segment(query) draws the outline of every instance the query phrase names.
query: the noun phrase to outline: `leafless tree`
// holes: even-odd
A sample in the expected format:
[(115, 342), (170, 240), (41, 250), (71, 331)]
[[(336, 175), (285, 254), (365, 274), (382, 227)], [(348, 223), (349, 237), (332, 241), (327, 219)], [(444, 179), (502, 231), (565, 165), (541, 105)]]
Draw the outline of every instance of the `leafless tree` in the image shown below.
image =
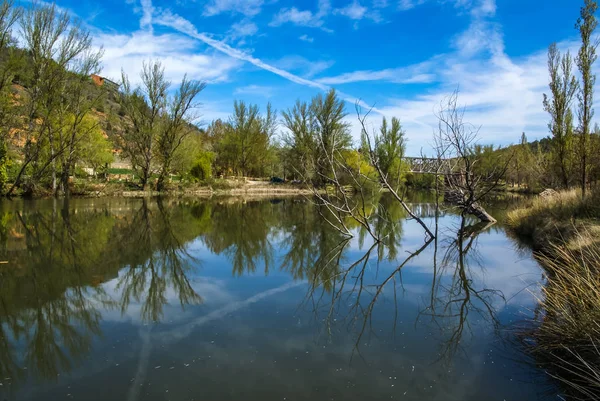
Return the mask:
[(442, 100), (436, 114), (438, 121), (438, 130), (434, 134), (434, 141), (437, 153), (451, 160), (449, 171), (444, 172), (445, 178), (445, 200), (459, 207), (463, 214), (469, 214), (475, 216), (484, 222), (493, 222), (497, 221), (478, 203), (488, 194), (497, 187), (507, 168), (510, 160), (498, 161), (492, 169), (476, 169), (481, 161), (476, 152), (476, 147), (480, 128), (464, 121), (465, 108), (458, 105), (458, 89)]

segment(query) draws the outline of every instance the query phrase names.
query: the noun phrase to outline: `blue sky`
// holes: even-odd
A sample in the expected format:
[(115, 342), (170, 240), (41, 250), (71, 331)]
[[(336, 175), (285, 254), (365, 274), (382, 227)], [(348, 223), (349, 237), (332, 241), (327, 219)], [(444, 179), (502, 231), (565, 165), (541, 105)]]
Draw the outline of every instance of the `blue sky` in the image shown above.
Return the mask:
[(434, 111), (444, 96), (459, 86), (461, 104), (467, 107), (466, 120), (481, 127), (480, 142), (506, 144), (517, 142), (523, 130), (532, 139), (547, 136), (547, 116), (542, 107), (542, 94), (547, 91), (546, 48), (555, 41), (563, 49), (577, 50), (577, 31), (573, 28), (583, 1), (571, 0), (358, 0), (203, 0), (187, 1), (143, 0), (63, 1), (57, 4), (83, 19), (93, 33), (95, 44), (105, 48), (103, 75), (118, 79), (122, 67), (135, 82), (144, 59), (162, 60), (171, 81), (176, 82), (187, 72), (190, 78), (205, 80), (210, 84), (201, 96), (203, 119), (226, 118), (231, 111), (234, 98), (259, 104), (263, 109), (269, 100), (279, 110), (289, 107), (299, 98), (307, 100), (320, 91), (335, 87), (348, 102), (349, 120), (358, 134), (353, 106), (357, 99), (376, 107), (370, 121), (375, 127), (383, 115), (400, 117), (409, 138), (409, 153), (430, 152), (432, 132), (436, 125)]

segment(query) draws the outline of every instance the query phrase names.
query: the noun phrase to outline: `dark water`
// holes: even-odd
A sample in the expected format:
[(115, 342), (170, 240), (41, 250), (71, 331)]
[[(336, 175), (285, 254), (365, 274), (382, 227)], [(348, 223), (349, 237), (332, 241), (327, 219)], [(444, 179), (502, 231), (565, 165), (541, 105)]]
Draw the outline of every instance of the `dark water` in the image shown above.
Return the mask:
[[(259, 201), (129, 200), (121, 199), (15, 202), (0, 203), (0, 260), (9, 262), (0, 266), (0, 400), (459, 400), (463, 401), (557, 399), (544, 376), (526, 360), (513, 338), (515, 324), (534, 313), (536, 284), (543, 275), (529, 254), (518, 251), (499, 224), (491, 227), (473, 226), (448, 212), (437, 219), (438, 240), (425, 244), (423, 231), (393, 200), (384, 197), (378, 207), (381, 217), (373, 219), (373, 227), (386, 238), (379, 246), (358, 225), (349, 223), (356, 235), (348, 241), (325, 223), (313, 205), (301, 199)], [(411, 206), (433, 228), (437, 227), (433, 205), (420, 199)], [(502, 215), (501, 204), (494, 213)]]

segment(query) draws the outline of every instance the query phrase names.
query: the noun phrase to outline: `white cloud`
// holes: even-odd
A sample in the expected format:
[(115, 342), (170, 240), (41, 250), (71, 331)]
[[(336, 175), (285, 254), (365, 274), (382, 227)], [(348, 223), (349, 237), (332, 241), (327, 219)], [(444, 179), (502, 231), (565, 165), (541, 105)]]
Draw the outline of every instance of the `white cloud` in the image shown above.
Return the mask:
[(300, 26), (319, 28), (331, 32), (331, 30), (324, 27), (324, 19), (331, 11), (331, 5), (329, 0), (319, 0), (318, 9), (315, 13), (309, 10), (300, 10), (295, 7), (281, 9), (274, 17), (272, 21), (268, 24), (271, 26), (276, 27), (289, 23)]
[(254, 36), (258, 32), (258, 28), (256, 24), (247, 19), (241, 21), (232, 25), (228, 35), (230, 40), (234, 40), (242, 38), (249, 36)]
[(223, 13), (239, 13), (249, 17), (259, 14), (264, 3), (264, 0), (210, 0), (205, 7), (203, 14), (205, 16), (214, 16)]
[(345, 7), (337, 9), (336, 13), (347, 17), (354, 20), (361, 20), (366, 16), (368, 9), (360, 4), (358, 0), (354, 0), (353, 2)]
[(312, 43), (314, 42), (314, 38), (312, 37), (310, 37), (306, 34), (304, 34), (300, 36), (299, 39), (306, 42)]
[(215, 49), (237, 60), (244, 61), (249, 63), (259, 68), (273, 73), (292, 82), (322, 90), (327, 90), (328, 87), (319, 83), (290, 73), (286, 71), (268, 64), (257, 58), (240, 50), (234, 48), (220, 41), (214, 39), (203, 33), (199, 33), (193, 25), (187, 20), (169, 11), (164, 11), (156, 19), (156, 23), (176, 30), (198, 40)]
[(289, 55), (291, 56), (286, 56), (274, 62), (274, 65), (284, 70), (293, 71), (306, 77), (310, 78), (328, 69), (334, 65), (334, 61), (330, 60), (312, 61), (297, 55)]
[(386, 69), (382, 70), (363, 70), (346, 73), (336, 76), (318, 79), (318, 82), (329, 85), (335, 85), (359, 82), (374, 81), (383, 81), (395, 83), (402, 83), (406, 84), (413, 83), (430, 83), (436, 80), (436, 75), (432, 69), (433, 61), (428, 61), (412, 66)]
[(425, 0), (400, 0), (398, 4), (398, 9), (401, 11), (406, 11), (423, 4), (427, 1)]
[(271, 86), (253, 85), (247, 85), (249, 86), (239, 87), (234, 91), (234, 95), (249, 95), (262, 96), (266, 98), (272, 97), (275, 91), (275, 88)]
[(372, 2), (374, 8), (385, 8), (389, 5), (389, 1), (387, 0), (373, 0), (373, 4)]
[[(156, 19), (155, 23), (164, 26), (169, 27), (198, 40), (226, 55), (238, 60), (247, 62), (261, 69), (272, 73), (292, 82), (323, 91), (328, 91), (330, 87), (310, 79), (304, 78), (269, 64), (247, 53), (232, 47), (221, 41), (216, 40), (203, 33), (198, 32), (191, 22), (178, 15), (167, 10), (162, 12)], [(352, 96), (338, 91), (339, 96), (345, 101), (352, 104), (358, 104), (369, 107), (364, 102)], [(373, 113), (379, 113), (378, 109), (372, 108)], [(321, 0), (322, 3), (327, 1)]]
[(154, 10), (152, 5), (152, 1), (150, 0), (141, 0), (142, 9), (142, 13), (143, 13), (142, 17), (140, 20), (140, 28), (143, 29), (148, 29), (152, 32), (152, 15)]
[(94, 43), (98, 46), (104, 46), (103, 68), (102, 75), (120, 82), (121, 68), (123, 68), (133, 83), (140, 83), (139, 73), (142, 68), (143, 62), (151, 59), (159, 61), (163, 64), (168, 79), (174, 82), (180, 81), (187, 72), (189, 78), (214, 82), (226, 81), (233, 70), (239, 67), (240, 63), (236, 60), (218, 55), (197, 53), (196, 42), (184, 36), (173, 34), (154, 35), (149, 32), (140, 31), (128, 35), (99, 33), (94, 36)]

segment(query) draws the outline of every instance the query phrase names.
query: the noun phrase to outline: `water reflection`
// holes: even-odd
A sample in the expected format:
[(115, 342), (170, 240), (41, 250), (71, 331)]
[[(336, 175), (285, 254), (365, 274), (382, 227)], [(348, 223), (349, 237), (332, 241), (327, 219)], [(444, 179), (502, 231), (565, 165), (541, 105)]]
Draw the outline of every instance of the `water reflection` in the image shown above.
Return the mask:
[[(427, 307), (420, 313), (430, 317), (439, 327), (444, 340), (440, 342), (441, 351), (439, 357), (450, 360), (461, 345), (466, 330), (470, 330), (469, 313), (475, 313), (480, 318), (490, 321), (496, 330), (499, 326), (499, 322), (496, 316), (496, 305), (507, 302), (504, 294), (499, 290), (483, 287), (484, 283), (473, 277), (478, 274), (474, 270), (485, 270), (485, 265), (481, 256), (478, 251), (478, 236), (493, 227), (494, 224), (481, 222), (471, 223), (466, 216), (462, 216), (458, 227), (443, 238), (441, 242), (436, 238), (433, 262), (433, 275), (430, 298)], [(445, 281), (444, 276), (450, 277)], [(442, 258), (437, 258), (440, 253)]]
[(163, 200), (159, 198), (156, 202), (156, 208), (152, 210), (148, 204), (148, 200), (144, 199), (139, 209), (132, 214), (130, 224), (126, 224), (121, 232), (120, 240), (114, 252), (120, 255), (128, 255), (127, 268), (119, 277), (116, 289), (120, 293), (119, 306), (123, 314), (127, 311), (132, 300), (142, 303), (141, 313), (143, 321), (159, 322), (163, 317), (163, 307), (167, 302), (166, 292), (169, 288), (176, 293), (182, 308), (188, 305), (201, 304), (202, 298), (192, 287), (189, 278), (192, 262), (199, 262), (187, 252), (184, 240), (192, 238), (200, 233), (191, 226), (188, 233), (186, 227), (171, 219), (187, 217), (175, 208), (176, 217), (168, 214)]
[[(488, 287), (482, 278), (486, 263), (478, 251), (478, 236), (499, 228), (472, 224), (467, 220), (442, 213), (427, 198), (415, 199), (411, 210), (436, 227), (437, 239), (425, 241), (397, 202), (384, 195), (373, 206), (371, 227), (382, 242), (374, 241), (363, 226), (346, 222), (357, 235), (350, 240), (321, 220), (319, 207), (301, 198), (275, 202), (214, 200), (208, 201), (155, 199), (133, 200), (114, 199), (8, 203), (0, 204), (0, 259), (9, 263), (0, 265), (0, 377), (0, 384), (14, 392), (26, 381), (32, 388), (41, 380), (56, 379), (60, 374), (75, 370), (94, 357), (94, 349), (105, 340), (107, 316), (120, 316), (124, 321), (136, 313), (141, 347), (134, 352), (135, 368), (131, 375), (136, 383), (146, 377), (153, 340), (168, 346), (191, 336), (198, 327), (292, 289), (302, 287), (302, 294), (288, 298), (300, 317), (307, 311), (317, 336), (324, 335), (329, 343), (342, 342), (352, 344), (349, 356), (360, 355), (363, 363), (370, 364), (363, 348), (386, 329), (393, 339), (399, 338), (398, 327), (406, 330), (408, 318), (416, 330), (430, 333), (433, 327), (439, 328), (438, 359), (452, 360), (457, 350), (469, 347), (464, 338), (475, 321), (483, 318), (496, 328), (501, 324), (496, 312), (505, 304), (503, 292)], [(204, 279), (208, 272), (227, 270), (221, 281), (270, 275), (279, 285), (265, 288), (257, 294), (239, 288), (241, 296), (218, 306)], [(415, 297), (403, 281), (404, 270), (421, 270), (431, 279)], [(142, 399), (141, 390), (128, 385), (129, 398)], [(418, 313), (407, 315), (406, 309), (410, 302), (418, 304)], [(158, 323), (176, 320), (168, 330), (162, 332)], [(171, 308), (178, 307), (181, 313), (178, 321)]]

